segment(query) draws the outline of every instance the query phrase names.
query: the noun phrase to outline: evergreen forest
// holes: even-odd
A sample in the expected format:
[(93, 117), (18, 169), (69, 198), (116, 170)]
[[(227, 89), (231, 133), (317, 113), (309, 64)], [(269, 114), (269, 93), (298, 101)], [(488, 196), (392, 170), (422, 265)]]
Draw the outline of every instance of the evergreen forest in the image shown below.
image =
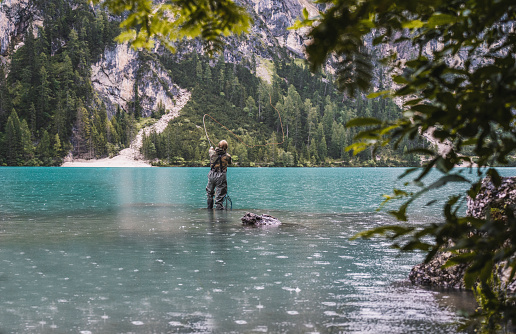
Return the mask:
[(115, 44), (114, 37), (119, 34), (118, 22), (110, 19), (105, 11), (94, 11), (87, 1), (45, 0), (34, 0), (32, 4), (40, 9), (44, 26), (35, 30), (31, 23), (24, 37), (23, 45), (15, 50), (13, 44), (10, 48), (11, 56), (6, 65), (0, 67), (0, 165), (19, 166), (46, 166), (61, 165), (64, 156), (71, 152), (75, 156), (87, 158), (97, 158), (113, 154), (120, 148), (129, 144), (135, 132), (136, 124), (134, 116), (118, 111), (109, 120), (106, 108), (94, 91), (91, 81), (91, 65), (97, 62), (106, 48)]
[[(361, 94), (351, 100), (336, 89), (331, 74), (321, 71), (313, 75), (302, 59), (279, 57), (272, 60), (243, 59), (238, 63), (226, 62), (223, 56), (212, 58), (194, 52), (189, 54), (172, 54), (164, 50), (155, 52), (139, 51), (142, 61), (158, 62), (168, 71), (176, 84), (192, 92), (191, 99), (178, 117), (171, 121), (165, 131), (159, 134), (153, 133), (143, 139), (142, 155), (158, 166), (206, 166), (209, 143), (205, 132), (214, 144), (225, 138), (229, 143), (229, 152), (237, 166), (404, 166), (419, 165), (420, 157), (409, 152), (414, 148), (429, 145), (421, 140), (403, 140), (395, 145), (386, 146), (377, 151), (367, 150), (355, 156), (345, 150), (357, 133), (355, 129), (344, 126), (351, 119), (357, 117), (373, 117), (384, 120), (397, 119), (400, 109), (389, 99), (369, 99)], [(137, 90), (128, 110), (109, 110), (92, 87), (91, 68), (102, 56), (106, 48), (115, 47), (114, 39), (119, 33), (119, 23), (102, 10), (93, 8), (87, 0), (34, 0), (34, 4), (43, 14), (43, 27), (29, 27), (21, 47), (11, 47), (9, 61), (0, 67), (0, 166), (59, 166), (66, 155), (88, 159), (112, 156), (129, 145), (139, 129), (150, 121), (141, 114)], [(270, 83), (257, 77), (257, 62), (265, 64), (271, 78)], [(156, 118), (168, 112), (161, 107), (148, 116)], [(205, 118), (206, 133), (203, 124), (204, 114), (211, 116)]]
[(161, 134), (151, 134), (144, 138), (142, 152), (147, 159), (154, 160), (156, 165), (207, 166), (207, 150), (210, 145), (216, 145), (219, 140), (226, 139), (230, 145), (228, 151), (238, 166), (415, 166), (420, 164), (420, 157), (409, 151), (429, 144), (420, 140), (404, 140), (397, 144), (376, 151), (366, 150), (355, 156), (345, 150), (357, 133), (355, 129), (345, 127), (346, 123), (356, 117), (375, 117), (381, 119), (395, 119), (401, 110), (389, 99), (369, 99), (362, 95), (353, 99), (346, 98), (336, 89), (331, 75), (321, 72), (313, 74), (301, 59), (275, 60), (269, 64), (272, 80), (270, 84), (257, 77), (256, 59), (244, 60), (237, 64), (225, 62), (223, 55), (216, 60), (194, 54), (190, 54), (179, 59), (166, 55), (160, 56), (160, 61), (170, 72), (180, 86), (192, 91), (191, 101)]

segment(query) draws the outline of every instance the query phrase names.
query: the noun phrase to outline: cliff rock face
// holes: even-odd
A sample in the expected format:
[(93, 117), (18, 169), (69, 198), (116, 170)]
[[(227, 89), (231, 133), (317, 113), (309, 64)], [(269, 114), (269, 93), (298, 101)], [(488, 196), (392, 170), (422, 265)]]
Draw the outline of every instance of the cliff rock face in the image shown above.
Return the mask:
[[(270, 40), (271, 37), (275, 39), (280, 46), (286, 48), (299, 56), (304, 57), (304, 36), (307, 31), (301, 31), (289, 30), (286, 28), (290, 27), (301, 14), (304, 7), (306, 7), (310, 14), (315, 15), (317, 11), (313, 3), (306, 0), (249, 0), (252, 7), (256, 15), (255, 21), (259, 20), (259, 24), (255, 25), (253, 31), (260, 30), (260, 26), (265, 25), (266, 29), (262, 28), (260, 33), (265, 40)], [(266, 32), (270, 32), (270, 36), (267, 36)]]
[[(137, 52), (132, 50), (128, 45), (124, 44), (106, 50), (101, 60), (92, 66), (92, 74), (91, 79), (93, 86), (107, 106), (108, 111), (112, 112), (116, 111), (117, 104), (124, 111), (129, 111), (131, 107), (131, 103), (134, 99), (137, 92), (142, 110), (142, 114), (146, 116), (150, 115), (152, 111), (157, 110), (160, 102), (166, 110), (171, 110), (175, 104), (175, 98), (179, 93), (179, 88), (173, 82), (166, 70), (164, 70), (158, 62), (152, 61), (142, 61)], [(138, 81), (138, 85), (134, 84)]]
[(34, 9), (30, 0), (3, 0), (0, 4), (0, 56), (4, 57), (8, 55), (9, 47), (12, 42), (15, 49), (21, 42), (28, 27), (31, 22), (38, 19), (36, 18)]
[[(316, 16), (319, 6), (308, 0), (238, 0), (241, 4), (247, 7), (255, 22), (249, 34), (242, 36), (232, 36), (227, 38), (224, 53), (226, 61), (236, 63), (244, 59), (250, 60), (255, 57), (259, 66), (261, 58), (271, 60), (292, 57), (304, 58), (304, 51), (307, 29), (298, 31), (288, 29), (302, 13), (303, 8), (307, 8), (310, 16)], [(140, 60), (137, 53), (122, 45), (106, 50), (101, 60), (93, 66), (91, 79), (101, 99), (106, 102), (109, 112), (114, 112), (117, 104), (126, 111), (131, 107), (127, 104), (135, 98), (135, 82), (139, 83), (137, 88), (144, 115), (149, 114), (160, 102), (169, 110), (177, 93), (177, 88), (170, 77), (158, 62), (151, 59)], [(20, 45), (31, 21), (35, 28), (42, 24), (32, 0), (3, 0), (0, 5), (0, 58), (8, 54), (10, 45)], [(407, 43), (394, 46), (373, 47), (372, 43), (373, 35), (364, 41), (373, 56), (380, 58), (395, 50), (400, 59), (411, 59), (418, 51)], [(202, 45), (197, 41), (189, 41), (178, 46), (178, 55), (194, 52), (203, 53)], [(443, 46), (436, 42), (426, 45), (423, 54), (429, 54)], [(382, 86), (394, 86), (386, 75)], [(449, 59), (460, 66), (462, 59)], [(514, 24), (505, 28), (514, 31)], [(374, 69), (377, 73), (382, 70), (379, 66)]]
[(468, 207), (467, 214), (477, 218), (486, 218), (487, 210), (489, 208), (502, 208), (505, 206), (509, 206), (516, 207), (516, 178), (506, 177), (508, 178), (502, 178), (502, 184), (497, 188), (488, 178), (483, 180), (481, 190), (477, 196), (473, 199), (468, 197)]
[[(99, 61), (91, 68), (91, 81), (100, 99), (106, 103), (108, 113), (113, 114), (119, 105), (122, 110), (129, 111), (137, 95), (143, 116), (147, 116), (161, 104), (169, 111), (173, 108), (179, 89), (167, 72), (156, 58), (148, 57), (141, 59), (141, 54), (131, 49), (126, 45), (119, 45), (115, 47), (107, 48)], [(224, 54), (226, 61), (235, 63), (245, 59), (250, 60), (254, 56), (259, 64), (261, 58), (270, 60), (294, 56), (303, 57), (303, 32), (287, 30), (301, 13), (303, 7), (308, 7), (310, 13), (315, 15), (316, 10), (313, 4), (307, 0), (242, 0), (242, 4), (248, 8), (256, 23), (247, 36), (234, 36), (228, 37)], [(0, 60), (7, 61), (10, 52), (22, 45), (24, 37), (30, 24), (35, 28), (34, 34), (43, 23), (32, 0), (3, 0), (0, 5)], [(191, 41), (180, 45), (178, 55), (194, 52), (203, 52), (201, 42)]]
[[(171, 110), (175, 103), (175, 99), (179, 92), (179, 88), (157, 60), (153, 58), (141, 59), (138, 52), (132, 50), (126, 45), (118, 45), (117, 47), (106, 50), (101, 60), (93, 66), (91, 79), (95, 89), (99, 93), (99, 97), (106, 103), (108, 112), (113, 113), (117, 105), (125, 111), (129, 111), (137, 90), (143, 116), (147, 116), (162, 103), (166, 110)], [(237, 63), (244, 59), (250, 60), (253, 56), (268, 59), (296, 56), (303, 57), (304, 38), (302, 32), (287, 30), (301, 13), (305, 5), (313, 15), (317, 12), (313, 4), (306, 0), (248, 0), (244, 3), (252, 12), (255, 22), (249, 35), (228, 37), (224, 53), (225, 61)], [(178, 47), (178, 55), (194, 52), (203, 53), (202, 46), (199, 42), (194, 40), (185, 43)], [(285, 49), (289, 51), (290, 55), (285, 53)], [(134, 82), (138, 82), (137, 88)]]

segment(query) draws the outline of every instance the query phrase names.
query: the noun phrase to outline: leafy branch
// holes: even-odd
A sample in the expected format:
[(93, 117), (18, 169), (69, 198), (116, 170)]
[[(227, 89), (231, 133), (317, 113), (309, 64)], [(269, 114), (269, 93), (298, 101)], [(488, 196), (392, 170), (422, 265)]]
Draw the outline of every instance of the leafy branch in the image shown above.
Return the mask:
[(174, 53), (176, 49), (176, 43), (185, 38), (193, 38), (200, 37), (209, 53), (213, 53), (222, 50), (223, 46), (222, 38), (234, 33), (239, 34), (247, 32), (253, 21), (243, 7), (236, 5), (232, 0), (174, 0), (161, 3), (150, 0), (91, 0), (93, 4), (102, 6), (108, 9), (112, 14), (121, 16), (124, 18), (120, 25), (122, 31), (116, 39), (119, 43), (129, 42), (133, 48), (138, 49), (142, 48), (153, 49), (157, 41)]
[[(363, 118), (350, 121), (348, 127), (366, 127), (354, 137), (355, 143), (347, 148), (356, 154), (370, 147), (377, 149), (391, 143), (397, 145), (405, 138), (411, 139), (424, 135), (439, 143), (447, 143), (448, 149), (444, 152), (437, 149), (423, 149), (416, 151), (430, 157), (421, 168), (408, 170), (403, 176), (414, 175), (411, 184), (419, 187), (419, 191), (412, 192), (396, 189), (383, 204), (393, 200), (404, 200), (398, 209), (389, 212), (402, 222), (408, 220), (408, 208), (430, 191), (437, 191), (450, 182), (468, 184), (470, 189), (449, 198), (443, 206), (443, 221), (430, 223), (420, 228), (409, 228), (403, 225), (382, 227), (360, 233), (357, 237), (387, 236), (399, 249), (428, 251), (427, 262), (440, 250), (454, 252), (447, 265), (467, 264), (465, 283), (471, 289), (476, 283), (478, 295), (484, 297), (483, 314), (487, 316), (486, 327), (488, 331), (494, 330), (497, 321), (516, 320), (514, 312), (510, 313), (506, 303), (492, 290), (496, 280), (493, 273), (499, 265), (506, 265), (512, 269), (512, 278), (516, 269), (516, 230), (512, 208), (504, 208), (502, 218), (491, 215), (481, 219), (461, 215), (461, 210), (467, 197), (475, 198), (480, 189), (483, 178), (488, 175), (495, 186), (500, 185), (501, 179), (493, 165), (505, 165), (516, 152), (516, 36), (513, 28), (516, 17), (516, 4), (509, 0), (436, 1), (384, 0), (320, 0), (328, 9), (312, 19), (305, 14), (294, 27), (310, 27), (310, 43), (306, 48), (312, 69), (317, 70), (330, 59), (341, 63), (347, 61), (355, 65), (343, 67), (337, 80), (341, 89), (353, 96), (357, 89), (368, 91), (372, 85), (370, 69), (381, 63), (389, 69), (394, 84), (392, 90), (370, 93), (369, 98), (393, 98), (400, 102), (404, 110), (397, 120), (389, 122)], [(364, 50), (364, 40), (372, 40), (373, 48), (394, 50), (380, 59), (375, 59)], [(457, 170), (456, 165), (469, 164), (469, 171), (477, 171), (474, 181), (463, 176), (464, 169)], [(442, 174), (439, 179), (427, 185), (422, 183), (435, 168)], [(402, 59), (397, 50), (413, 50), (409, 59)], [(503, 313), (494, 321), (493, 309)]]

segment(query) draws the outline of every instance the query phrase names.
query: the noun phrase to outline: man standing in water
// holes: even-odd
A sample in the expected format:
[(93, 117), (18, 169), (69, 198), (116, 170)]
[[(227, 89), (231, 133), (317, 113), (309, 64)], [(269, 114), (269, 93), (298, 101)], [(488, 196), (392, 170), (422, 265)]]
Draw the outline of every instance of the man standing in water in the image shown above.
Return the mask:
[(209, 152), (211, 169), (208, 175), (208, 183), (206, 188), (207, 196), (207, 209), (213, 209), (213, 196), (215, 195), (216, 210), (223, 210), (223, 201), (224, 197), (227, 193), (227, 180), (226, 178), (227, 166), (232, 163), (230, 155), (226, 151), (228, 147), (228, 144), (226, 140), (221, 140), (219, 143), (217, 148), (210, 147)]

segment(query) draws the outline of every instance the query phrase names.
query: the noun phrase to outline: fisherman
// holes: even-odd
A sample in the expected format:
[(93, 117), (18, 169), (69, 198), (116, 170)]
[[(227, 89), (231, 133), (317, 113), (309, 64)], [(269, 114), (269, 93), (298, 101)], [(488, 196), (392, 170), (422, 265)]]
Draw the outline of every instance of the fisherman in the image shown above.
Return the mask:
[(208, 183), (206, 188), (207, 196), (207, 209), (213, 209), (213, 196), (215, 195), (216, 210), (223, 210), (223, 200), (227, 192), (227, 180), (226, 178), (227, 166), (232, 163), (230, 155), (226, 151), (228, 147), (228, 144), (226, 140), (221, 140), (219, 143), (217, 148), (210, 147), (209, 151), (210, 161), (210, 171), (208, 175)]

